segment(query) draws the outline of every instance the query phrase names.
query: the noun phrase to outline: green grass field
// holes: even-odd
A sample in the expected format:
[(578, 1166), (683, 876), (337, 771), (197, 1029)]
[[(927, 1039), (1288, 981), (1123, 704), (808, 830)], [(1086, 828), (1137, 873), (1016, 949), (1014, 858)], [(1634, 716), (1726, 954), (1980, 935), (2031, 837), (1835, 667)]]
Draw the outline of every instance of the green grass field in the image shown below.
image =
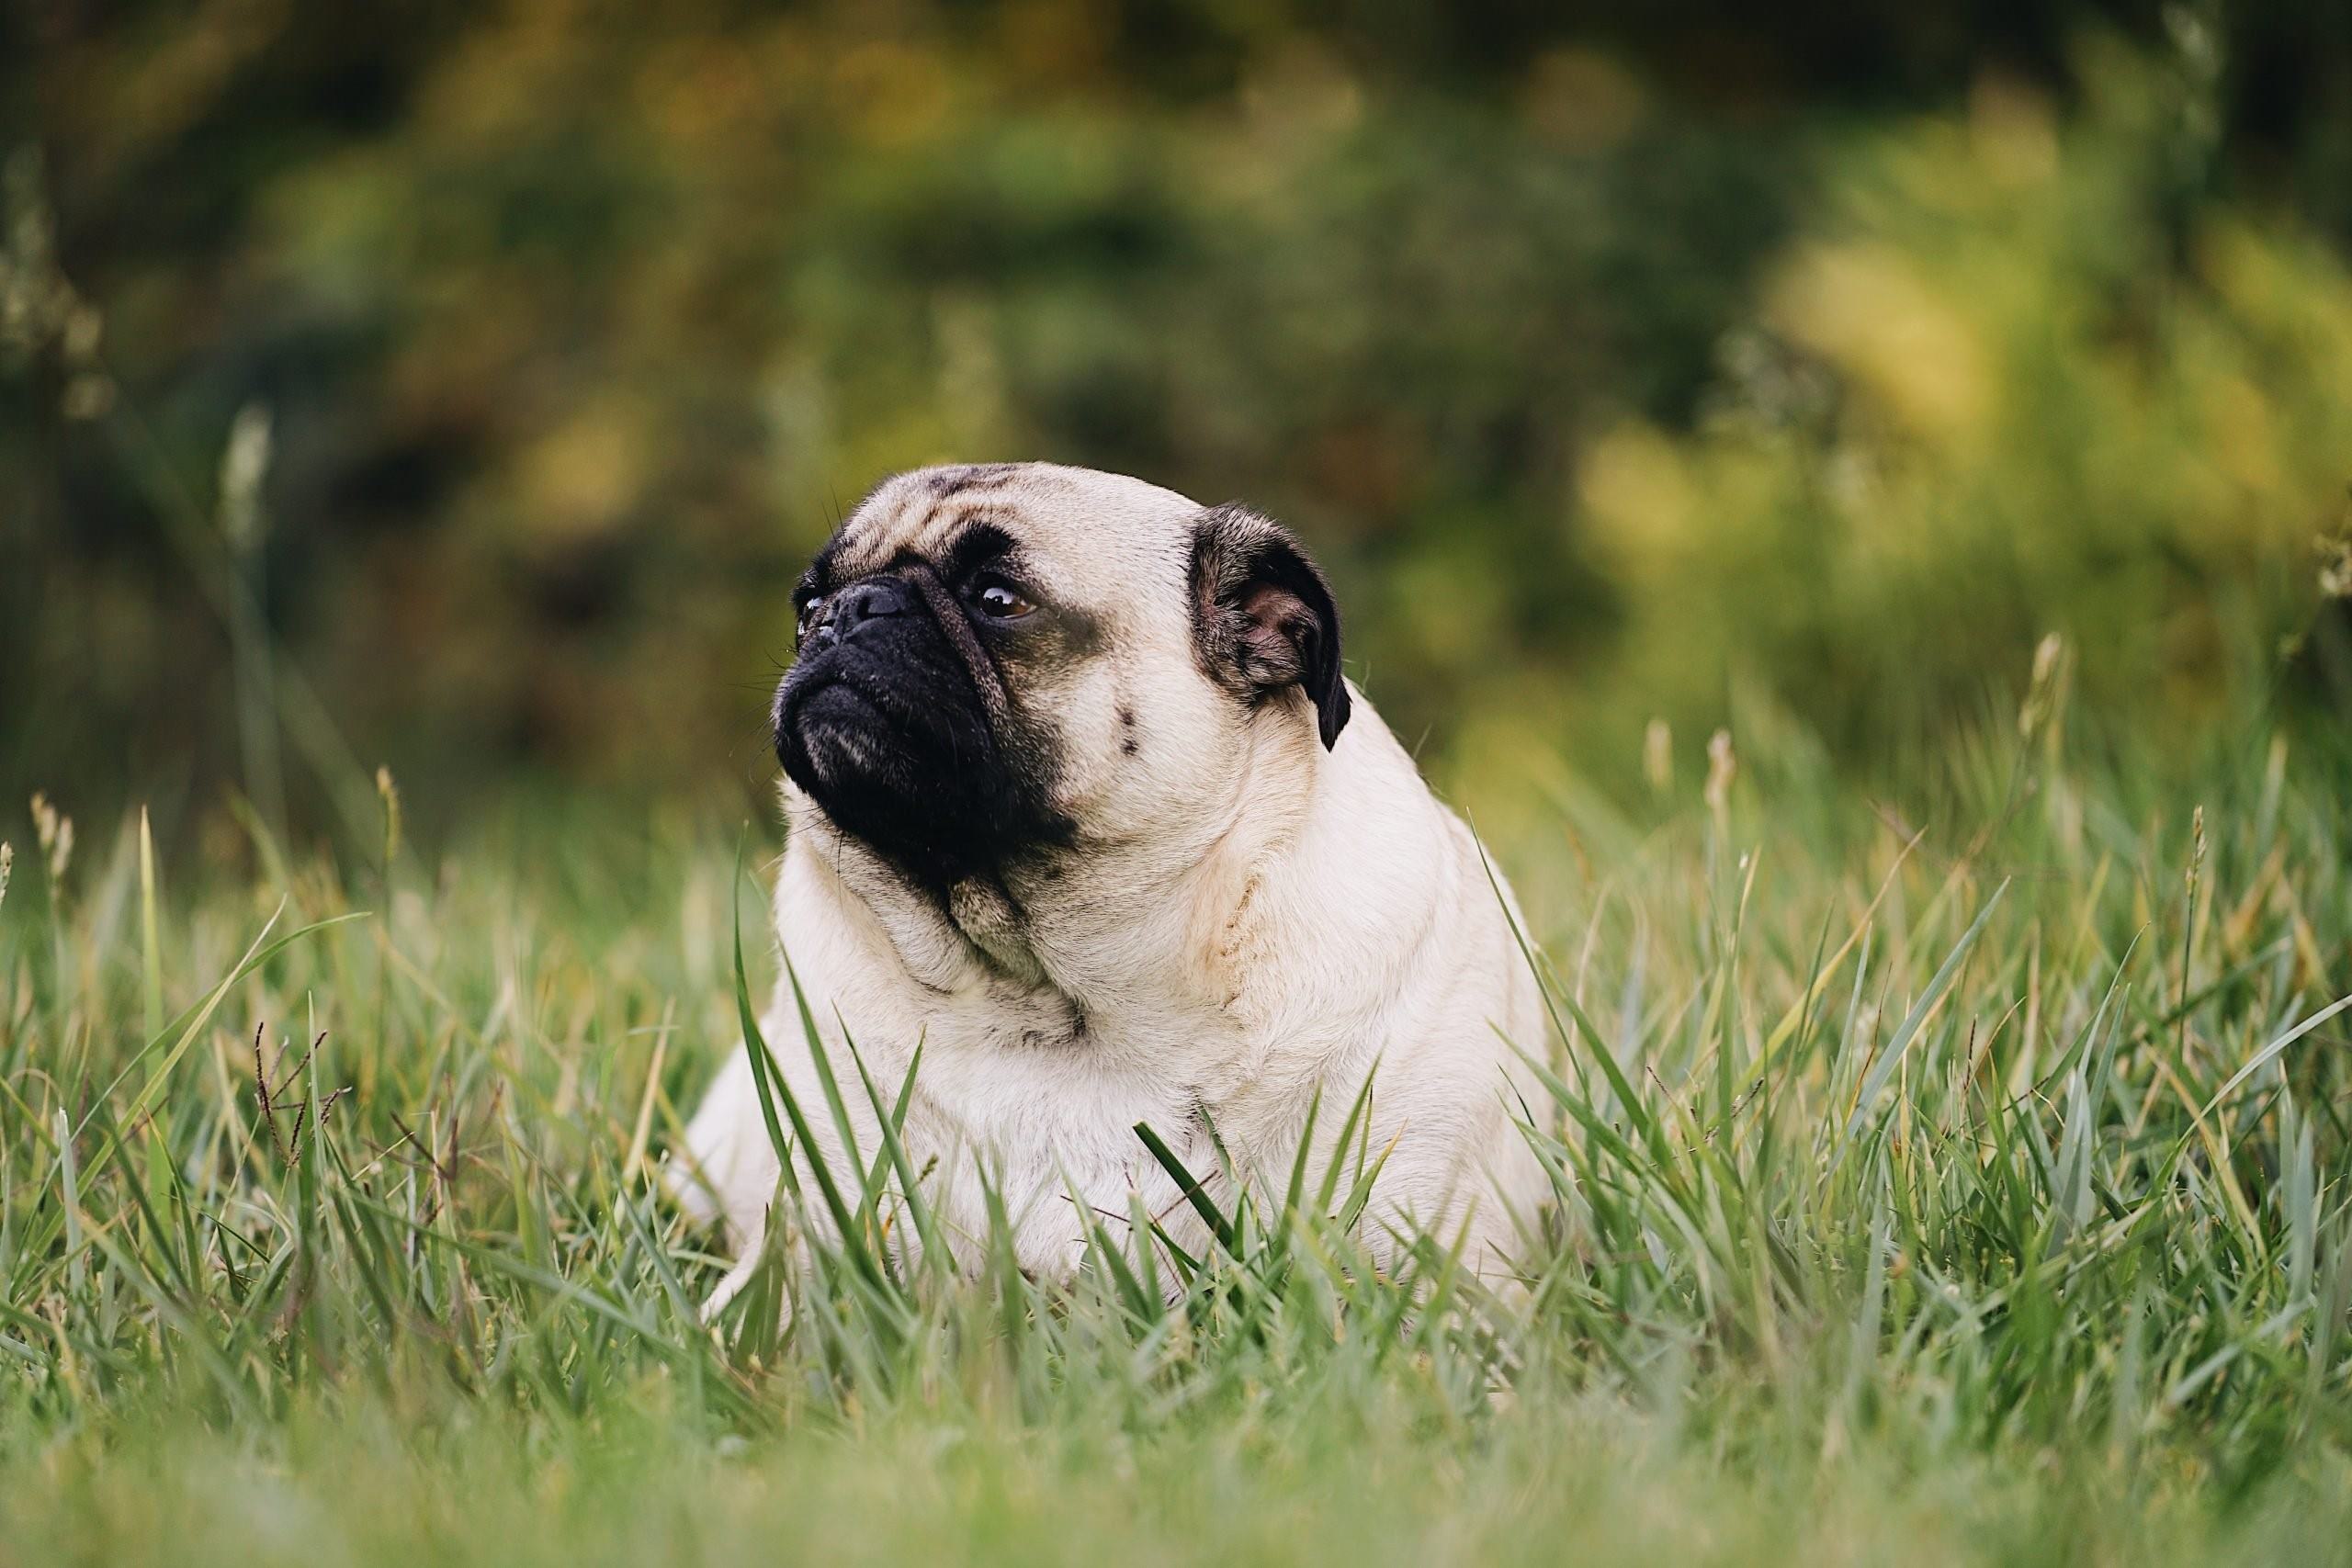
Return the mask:
[(1792, 747), (1628, 807), (1566, 784), (1495, 844), (1527, 897), (1557, 1010), (1552, 1100), (1528, 1109), (1563, 1196), (1559, 1240), (1529, 1258), (1525, 1298), (1483, 1297), (1430, 1238), (1388, 1278), (1362, 1266), (1346, 1176), (1220, 1207), (1228, 1247), (1198, 1259), (1102, 1247), (1075, 1286), (939, 1278), (905, 1246), (927, 1223), (921, 1172), (842, 1173), (851, 1241), (790, 1280), (780, 1263), (716, 1330), (695, 1314), (722, 1264), (661, 1197), (654, 1165), (775, 968), (756, 890), (763, 836), (740, 875), (733, 827), (518, 815), (426, 858), (398, 840), (333, 861), (260, 842), (156, 844), (85, 822), (70, 854), (19, 826), (0, 939), (0, 1564), (741, 1562), (2011, 1562), (2352, 1561), (2352, 750), (2326, 735), (2097, 739), (2053, 715), (2048, 692), (1871, 790), (1832, 783)]

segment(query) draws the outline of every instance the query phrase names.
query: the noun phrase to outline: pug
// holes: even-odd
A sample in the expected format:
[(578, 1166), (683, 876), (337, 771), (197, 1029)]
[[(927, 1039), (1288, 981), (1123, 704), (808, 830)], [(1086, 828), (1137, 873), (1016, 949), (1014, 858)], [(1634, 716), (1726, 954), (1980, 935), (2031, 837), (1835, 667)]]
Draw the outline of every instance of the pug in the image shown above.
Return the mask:
[[(1351, 1162), (1339, 1190), (1374, 1171), (1362, 1234), (1377, 1260), (1418, 1233), (1433, 1233), (1488, 1279), (1506, 1280), (1548, 1182), (1518, 1122), (1540, 1100), (1519, 1053), (1542, 1051), (1544, 1010), (1508, 890), (1464, 822), (1432, 795), (1407, 753), (1343, 673), (1340, 615), (1324, 575), (1285, 529), (1238, 504), (1206, 506), (1135, 478), (1036, 462), (929, 468), (889, 479), (862, 502), (811, 564), (795, 593), (798, 649), (771, 710), (788, 833), (773, 908), (788, 969), (761, 1025), (776, 1071), (804, 1111), (809, 1137), (792, 1149), (808, 1218), (821, 1224), (815, 1163), (846, 1184), (877, 1165), (878, 1122), (860, 1066), (889, 1104), (909, 1087), (901, 1139), (960, 1266), (976, 1266), (990, 1237), (989, 1192), (1001, 1196), (1019, 1266), (1036, 1278), (1069, 1277), (1095, 1227), (1123, 1237), (1138, 1206), (1196, 1257), (1209, 1240), (1180, 1182), (1135, 1129), (1146, 1125), (1222, 1208), (1245, 1186), (1279, 1207), (1303, 1140), (1314, 1193), (1332, 1161)], [(742, 1261), (712, 1302), (716, 1308), (749, 1276), (782, 1176), (747, 1052), (723, 1068), (686, 1131), (674, 1182), (695, 1215), (722, 1218)], [(846, 1137), (819, 1075), (830, 1068), (847, 1109)], [(1366, 1109), (1345, 1149), (1337, 1137), (1360, 1094)], [(811, 1055), (802, 998), (827, 1060)]]

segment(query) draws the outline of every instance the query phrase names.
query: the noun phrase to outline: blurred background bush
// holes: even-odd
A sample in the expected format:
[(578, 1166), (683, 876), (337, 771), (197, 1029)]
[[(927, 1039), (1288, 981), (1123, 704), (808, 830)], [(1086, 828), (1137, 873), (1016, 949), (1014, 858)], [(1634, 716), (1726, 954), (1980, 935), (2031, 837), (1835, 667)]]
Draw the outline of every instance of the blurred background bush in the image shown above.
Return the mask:
[(1718, 723), (1762, 724), (1853, 771), (2016, 700), (2044, 633), (2068, 636), (2077, 705), (2162, 738), (2280, 703), (2338, 723), (2352, 705), (2342, 593), (2352, 409), (2352, 8), (2314, 5), (1441, 6), (1080, 0), (776, 6), (722, 0), (304, 6), (293, 0), (52, 1), (0, 12), (0, 123), (8, 127), (0, 328), (0, 785), (200, 811), (237, 792), (299, 826), (364, 815), (368, 778), (388, 763), (428, 822), (521, 782), (741, 808), (768, 780), (763, 700), (790, 647), (787, 591), (808, 552), (879, 475), (933, 459), (1038, 457), (1134, 471), (1209, 501), (1245, 497), (1300, 527), (1341, 582), (1353, 669), (1442, 778), (1493, 795), (1565, 769), (1617, 790), (1674, 761), (1691, 777)]

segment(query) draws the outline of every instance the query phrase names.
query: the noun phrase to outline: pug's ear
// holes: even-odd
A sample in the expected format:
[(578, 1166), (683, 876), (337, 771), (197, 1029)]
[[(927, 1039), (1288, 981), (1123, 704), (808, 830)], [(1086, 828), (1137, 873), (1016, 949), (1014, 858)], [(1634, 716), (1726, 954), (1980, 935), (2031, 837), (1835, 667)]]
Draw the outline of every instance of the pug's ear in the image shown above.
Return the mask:
[(1234, 503), (1204, 511), (1195, 529), (1191, 569), (1196, 652), (1208, 675), (1246, 700), (1258, 701), (1295, 685), (1303, 689), (1317, 712), (1318, 736), (1327, 750), (1333, 746), (1350, 716), (1351, 701), (1342, 672), (1340, 617), (1326, 579), (1293, 537), (1278, 525)]

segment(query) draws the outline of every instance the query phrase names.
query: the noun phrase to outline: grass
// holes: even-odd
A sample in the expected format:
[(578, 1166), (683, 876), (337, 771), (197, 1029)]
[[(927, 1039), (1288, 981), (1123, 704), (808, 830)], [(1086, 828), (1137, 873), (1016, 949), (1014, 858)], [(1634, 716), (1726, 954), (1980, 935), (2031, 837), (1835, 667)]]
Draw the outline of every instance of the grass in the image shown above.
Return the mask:
[[(1527, 894), (1560, 1035), (1522, 1043), (1550, 1065), (1551, 1100), (1527, 1111), (1563, 1196), (1560, 1235), (1531, 1258), (1524, 1298), (1486, 1297), (1428, 1237), (1385, 1278), (1363, 1265), (1346, 1175), (1219, 1205), (1209, 1257), (1099, 1245), (1075, 1285), (945, 1278), (914, 1255), (925, 1177), (889, 1156), (804, 1201), (841, 1205), (850, 1238), (794, 1276), (778, 1259), (715, 1329), (695, 1309), (725, 1266), (660, 1196), (655, 1166), (770, 973), (756, 891), (725, 832), (645, 824), (488, 831), (428, 865), (400, 840), (389, 784), (384, 842), (306, 857), (266, 836), (202, 853), (146, 816), (60, 852), (60, 828), (20, 831), (0, 931), (0, 1563), (822, 1561), (1179, 1562), (2352, 1561), (2352, 756), (2339, 737), (2265, 735), (2152, 761), (2067, 729), (2045, 691), (2018, 725), (1987, 724), (1870, 794), (1827, 783), (1796, 748), (1720, 763), (1708, 787), (1623, 808), (1565, 784), (1543, 821), (1497, 846)], [(834, 1107), (775, 1104), (779, 1135)], [(840, 1093), (896, 1096), (838, 1062)]]

